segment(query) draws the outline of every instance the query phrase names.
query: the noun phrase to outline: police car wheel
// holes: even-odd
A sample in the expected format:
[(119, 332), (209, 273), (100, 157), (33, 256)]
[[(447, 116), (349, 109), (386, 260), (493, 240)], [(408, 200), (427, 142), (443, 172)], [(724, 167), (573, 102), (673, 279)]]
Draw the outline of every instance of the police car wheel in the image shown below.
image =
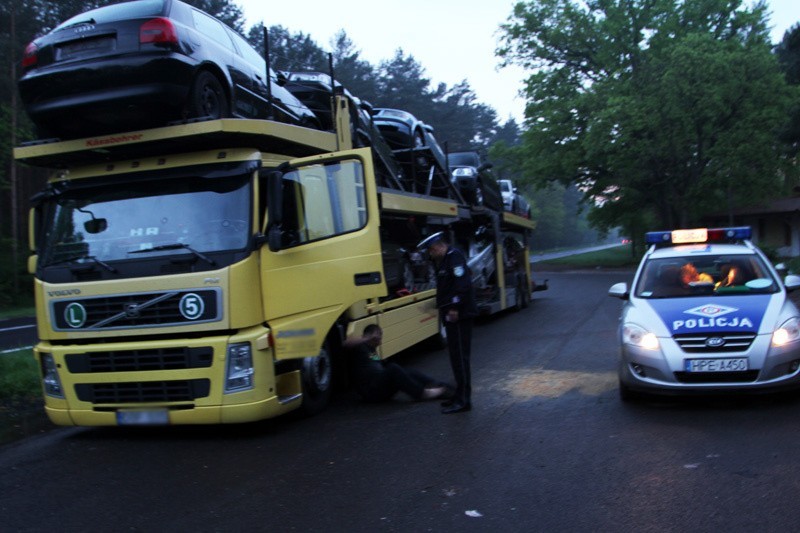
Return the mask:
[(329, 341), (325, 341), (318, 356), (303, 358), (300, 362), (301, 381), (303, 394), (301, 409), (304, 414), (313, 415), (325, 409), (331, 397), (333, 376), (333, 361)]
[(633, 390), (620, 381), (618, 387), (620, 400), (625, 403), (638, 403), (644, 399), (644, 394)]

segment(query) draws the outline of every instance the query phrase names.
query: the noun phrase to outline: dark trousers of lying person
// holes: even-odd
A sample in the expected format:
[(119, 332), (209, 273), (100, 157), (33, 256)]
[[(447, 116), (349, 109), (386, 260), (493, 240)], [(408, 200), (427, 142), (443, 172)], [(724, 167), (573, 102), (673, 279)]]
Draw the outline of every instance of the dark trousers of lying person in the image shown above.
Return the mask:
[(417, 400), (429, 399), (437, 396), (442, 393), (430, 394), (432, 390), (438, 391), (445, 384), (428, 376), (422, 372), (412, 368), (404, 368), (395, 363), (377, 360), (374, 350), (365, 344), (353, 350), (352, 369), (352, 377), (356, 391), (366, 402), (379, 402), (388, 401), (398, 392), (402, 392)]
[(385, 363), (381, 374), (374, 376), (371, 381), (357, 388), (360, 395), (366, 402), (381, 402), (388, 401), (398, 392), (402, 392), (417, 400), (425, 399), (422, 395), (426, 388), (440, 386), (440, 382), (435, 381), (423, 373), (413, 368), (404, 369), (395, 363)]

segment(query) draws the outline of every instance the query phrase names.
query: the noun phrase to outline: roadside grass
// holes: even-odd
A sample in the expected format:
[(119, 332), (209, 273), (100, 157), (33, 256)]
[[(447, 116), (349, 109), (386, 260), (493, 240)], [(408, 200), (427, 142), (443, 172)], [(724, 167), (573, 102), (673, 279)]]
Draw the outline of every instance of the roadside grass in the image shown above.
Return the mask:
[(568, 256), (539, 262), (538, 265), (549, 265), (562, 267), (585, 268), (634, 268), (638, 265), (640, 258), (633, 258), (630, 244), (601, 250)]
[(39, 374), (36, 362), (29, 347), (8, 353), (0, 354), (0, 402), (5, 403), (41, 397), (41, 387), (39, 379)]
[(35, 305), (26, 303), (15, 307), (0, 308), (0, 320), (12, 318), (25, 317), (31, 317), (35, 316)]

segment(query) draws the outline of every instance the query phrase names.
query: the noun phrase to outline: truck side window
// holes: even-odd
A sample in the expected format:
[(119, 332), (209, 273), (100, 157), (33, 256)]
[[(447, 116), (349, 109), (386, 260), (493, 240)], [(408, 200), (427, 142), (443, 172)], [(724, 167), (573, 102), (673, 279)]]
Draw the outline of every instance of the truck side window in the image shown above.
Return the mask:
[(327, 238), (357, 230), (365, 226), (367, 221), (363, 168), (358, 160), (348, 160), (319, 165), (312, 165), (300, 168), (285, 175), (283, 229), (293, 234), (290, 245), (299, 244)]

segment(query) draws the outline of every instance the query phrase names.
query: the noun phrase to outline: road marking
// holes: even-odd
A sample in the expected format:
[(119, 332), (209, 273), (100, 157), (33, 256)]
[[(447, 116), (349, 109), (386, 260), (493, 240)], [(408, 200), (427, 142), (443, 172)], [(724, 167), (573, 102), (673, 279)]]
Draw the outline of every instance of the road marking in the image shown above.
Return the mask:
[(0, 329), (0, 333), (8, 331), (23, 329), (35, 328), (36, 327), (35, 323), (34, 325), (25, 325), (12, 327), (4, 328)]
[(8, 354), (31, 349), (34, 347), (32, 346), (24, 346), (26, 347), (21, 347), (10, 349), (8, 349), (0, 351), (0, 355)]

